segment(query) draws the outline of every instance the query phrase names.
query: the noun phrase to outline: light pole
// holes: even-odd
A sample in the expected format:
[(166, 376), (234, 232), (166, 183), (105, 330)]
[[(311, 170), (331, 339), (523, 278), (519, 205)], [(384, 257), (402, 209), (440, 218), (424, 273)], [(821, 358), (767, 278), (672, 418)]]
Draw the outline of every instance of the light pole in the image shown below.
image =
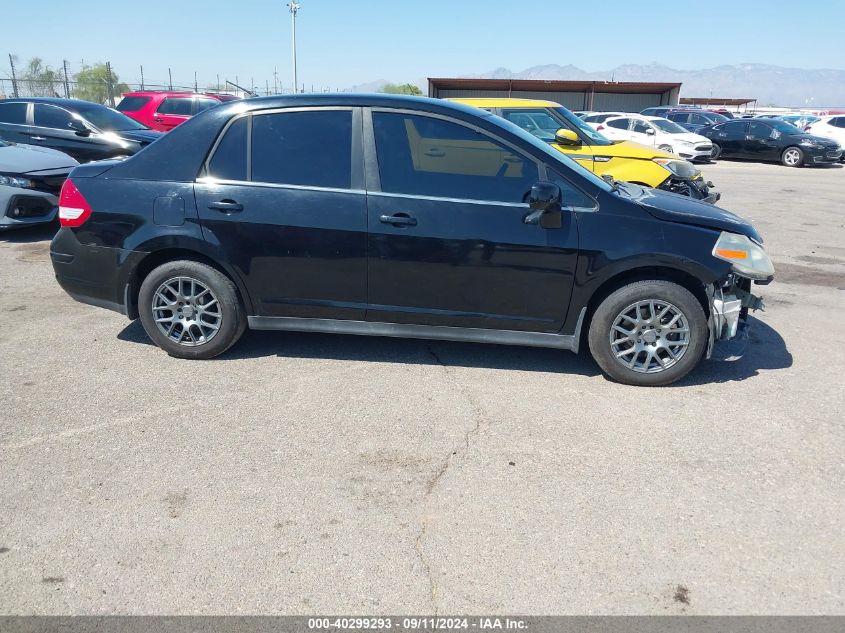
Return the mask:
[(292, 59), (293, 81), (294, 93), (298, 93), (297, 57), (296, 59), (296, 19), (297, 13), (301, 6), (296, 0), (291, 0), (287, 5), (291, 14), (292, 42)]

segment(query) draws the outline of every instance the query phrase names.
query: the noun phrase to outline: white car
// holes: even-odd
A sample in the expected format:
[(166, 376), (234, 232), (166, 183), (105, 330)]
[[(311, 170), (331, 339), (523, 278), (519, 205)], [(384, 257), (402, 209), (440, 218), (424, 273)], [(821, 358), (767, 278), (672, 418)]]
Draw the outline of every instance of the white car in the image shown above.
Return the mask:
[(822, 117), (817, 121), (810, 124), (804, 130), (816, 136), (825, 137), (838, 142), (841, 147), (845, 148), (845, 115), (832, 115)]
[(628, 140), (669, 152), (691, 161), (701, 160), (706, 161), (710, 159), (712, 151), (712, 143), (708, 138), (688, 131), (676, 123), (665, 118), (632, 114), (607, 118), (602, 124), (601, 132), (612, 140)]
[(602, 125), (608, 118), (619, 116), (627, 115), (630, 113), (622, 112), (592, 112), (581, 118), (589, 125), (598, 131), (602, 131)]

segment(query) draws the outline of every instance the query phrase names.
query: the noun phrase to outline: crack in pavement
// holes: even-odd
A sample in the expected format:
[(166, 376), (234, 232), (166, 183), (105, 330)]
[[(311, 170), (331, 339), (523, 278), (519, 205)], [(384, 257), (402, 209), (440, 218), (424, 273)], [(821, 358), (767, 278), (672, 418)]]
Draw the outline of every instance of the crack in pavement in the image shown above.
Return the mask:
[[(429, 583), (429, 593), (434, 615), (439, 615), (438, 602), (438, 587), (432, 571), (431, 563), (423, 550), (423, 542), (427, 536), (429, 523), (429, 506), (434, 489), (447, 472), (458, 452), (458, 447), (454, 447), (445, 458), (434, 475), (427, 483), (423, 500), (423, 512), (421, 522), (421, 529), (414, 543), (414, 548), (426, 573)], [(460, 383), (455, 383), (458, 391), (470, 405), (473, 411), (475, 419), (475, 425), (464, 433), (464, 450), (469, 450), (470, 438), (477, 435), (480, 431), (483, 418), (483, 413), (480, 406), (473, 396)], [(446, 365), (432, 347), (428, 345), (427, 350), (432, 357), (444, 370), (447, 375), (452, 375), (450, 368)]]

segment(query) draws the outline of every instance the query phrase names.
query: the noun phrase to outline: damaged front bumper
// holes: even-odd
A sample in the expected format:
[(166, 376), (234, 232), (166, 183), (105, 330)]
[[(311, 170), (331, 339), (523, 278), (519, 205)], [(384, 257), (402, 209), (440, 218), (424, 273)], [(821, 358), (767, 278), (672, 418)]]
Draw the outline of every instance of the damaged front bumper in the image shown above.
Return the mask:
[(742, 357), (747, 346), (748, 332), (748, 311), (765, 310), (763, 300), (751, 292), (751, 280), (732, 273), (727, 279), (708, 287), (708, 296), (710, 301), (709, 336), (707, 351), (707, 358), (713, 358), (716, 341), (736, 341), (739, 345), (730, 346), (722, 360), (736, 360)]

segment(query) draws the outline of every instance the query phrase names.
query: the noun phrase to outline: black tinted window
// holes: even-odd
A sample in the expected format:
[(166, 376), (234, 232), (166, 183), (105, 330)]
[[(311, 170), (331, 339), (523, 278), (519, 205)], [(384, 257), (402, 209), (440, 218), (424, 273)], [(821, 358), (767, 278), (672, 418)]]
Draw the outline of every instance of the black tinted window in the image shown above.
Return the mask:
[(745, 122), (736, 121), (736, 122), (731, 121), (723, 125), (720, 125), (718, 128), (720, 132), (726, 133), (730, 136), (738, 137), (745, 134), (745, 131), (748, 124)]
[(60, 108), (54, 106), (36, 103), (34, 109), (34, 126), (61, 129), (69, 129), (69, 125), (72, 120), (72, 116), (66, 111)]
[(630, 119), (624, 118), (620, 119), (616, 119), (604, 121), (606, 126), (624, 130), (628, 130), (630, 121)]
[(27, 103), (10, 103), (4, 104), (0, 103), (0, 123), (4, 123), (26, 125), (26, 115)]
[(373, 116), (374, 128), (382, 190), (386, 192), (481, 200), (493, 200), (518, 203), (523, 202), (532, 185), (539, 179), (536, 163), (517, 154), (512, 150), (469, 128), (440, 119), (395, 113), (375, 112)]
[(258, 115), (253, 117), (252, 146), (252, 181), (346, 189), (351, 187), (351, 151), (352, 111), (332, 111), (326, 110)]
[(831, 120), (830, 124), (834, 126), (834, 127), (845, 128), (845, 117), (838, 117)]
[(224, 136), (219, 143), (209, 164), (208, 175), (217, 179), (247, 181), (247, 133), (248, 117), (242, 117), (230, 125)]
[(166, 98), (160, 106), (158, 107), (157, 112), (163, 114), (179, 115), (190, 116), (192, 113), (192, 98)]
[(125, 111), (133, 112), (140, 109), (150, 101), (150, 97), (136, 96), (127, 96), (122, 98), (116, 107), (117, 110), (127, 112)]
[(221, 102), (217, 100), (208, 98), (197, 98), (197, 113), (203, 110), (220, 104)]
[(748, 130), (748, 135), (759, 139), (763, 139), (772, 137), (773, 130), (772, 127), (764, 123), (758, 122), (750, 122)]
[(595, 200), (584, 193), (573, 185), (561, 175), (556, 172), (549, 170), (548, 173), (549, 179), (560, 187), (561, 191), (561, 203), (564, 208), (569, 207), (574, 207), (584, 209), (595, 208), (596, 204)]

